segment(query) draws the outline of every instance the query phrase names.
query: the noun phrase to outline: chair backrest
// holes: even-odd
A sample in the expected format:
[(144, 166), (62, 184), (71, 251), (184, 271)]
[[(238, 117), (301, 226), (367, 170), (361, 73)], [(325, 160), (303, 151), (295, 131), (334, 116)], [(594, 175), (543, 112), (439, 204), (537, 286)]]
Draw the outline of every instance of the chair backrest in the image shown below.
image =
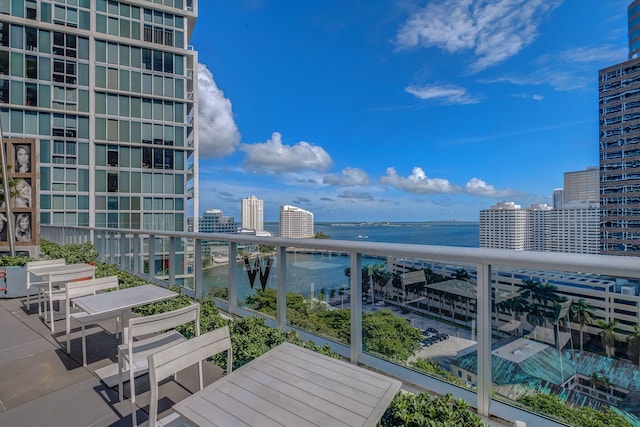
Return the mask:
[(199, 319), (200, 303), (194, 303), (185, 307), (167, 312), (153, 315), (131, 318), (129, 321), (129, 332), (128, 339), (129, 345), (132, 345), (134, 338), (141, 335), (145, 335), (165, 331), (190, 322), (195, 322), (196, 326), (195, 331), (199, 336)]
[(28, 273), (32, 268), (36, 267), (55, 266), (61, 265), (65, 265), (66, 263), (65, 259), (51, 259), (49, 260), (31, 261), (27, 262), (25, 266)]
[(118, 276), (109, 276), (106, 277), (88, 280), (72, 282), (67, 283), (66, 287), (67, 299), (70, 299), (82, 296), (95, 294), (95, 293), (109, 289), (118, 289), (119, 287)]
[(75, 280), (88, 278), (93, 279), (95, 276), (95, 266), (87, 264), (86, 266), (75, 268), (71, 271), (63, 272), (53, 273), (49, 275), (49, 281), (52, 283), (71, 282)]
[[(149, 414), (150, 426), (154, 427), (157, 422), (158, 396), (159, 392), (158, 387), (159, 382), (172, 375), (186, 368), (226, 350), (227, 354), (227, 373), (232, 372), (232, 351), (230, 335), (228, 325), (209, 332), (148, 356), (150, 390), (151, 390)], [(202, 378), (200, 378), (200, 388), (202, 388)]]
[(31, 289), (30, 288), (32, 284), (31, 279), (31, 273), (34, 268), (48, 267), (59, 266), (65, 265), (66, 263), (65, 259), (49, 259), (51, 260), (31, 261), (27, 262), (25, 266), (27, 273), (27, 289)]

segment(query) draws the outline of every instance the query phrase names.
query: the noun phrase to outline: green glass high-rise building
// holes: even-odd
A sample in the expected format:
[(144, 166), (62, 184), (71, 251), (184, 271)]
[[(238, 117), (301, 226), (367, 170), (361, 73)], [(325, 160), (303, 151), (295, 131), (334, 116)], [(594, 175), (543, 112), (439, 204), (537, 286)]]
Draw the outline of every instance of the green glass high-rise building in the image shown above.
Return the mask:
[(0, 4), (0, 115), (5, 138), (35, 138), (39, 164), (40, 224), (129, 228), (145, 230), (187, 230), (187, 217), (198, 210), (197, 54), (189, 44), (197, 16), (197, 0), (2, 0)]

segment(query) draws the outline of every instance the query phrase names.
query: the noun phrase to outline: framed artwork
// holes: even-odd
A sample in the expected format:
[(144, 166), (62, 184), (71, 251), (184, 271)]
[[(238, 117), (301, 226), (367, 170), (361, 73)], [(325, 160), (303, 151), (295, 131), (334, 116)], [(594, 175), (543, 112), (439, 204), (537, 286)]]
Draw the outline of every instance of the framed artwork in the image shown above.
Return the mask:
[(32, 213), (15, 213), (15, 241), (24, 243), (31, 242), (32, 238)]
[[(0, 251), (6, 251), (10, 245), (9, 238), (15, 242), (16, 252), (20, 251), (29, 253), (34, 257), (39, 251), (38, 247), (39, 243), (38, 187), (39, 183), (38, 179), (37, 148), (36, 140), (29, 138), (4, 138), (4, 144), (5, 156), (7, 164), (6, 172), (8, 177), (9, 195), (5, 194), (2, 182), (2, 176), (0, 173)], [(8, 232), (8, 221), (12, 221), (14, 235), (10, 236)]]
[(31, 178), (19, 178), (13, 187), (12, 194), (12, 207), (17, 208), (30, 208), (32, 204), (32, 182)]
[(32, 170), (32, 158), (31, 153), (32, 149), (30, 144), (15, 144), (14, 147), (14, 164), (15, 172), (20, 174), (25, 173), (30, 173)]

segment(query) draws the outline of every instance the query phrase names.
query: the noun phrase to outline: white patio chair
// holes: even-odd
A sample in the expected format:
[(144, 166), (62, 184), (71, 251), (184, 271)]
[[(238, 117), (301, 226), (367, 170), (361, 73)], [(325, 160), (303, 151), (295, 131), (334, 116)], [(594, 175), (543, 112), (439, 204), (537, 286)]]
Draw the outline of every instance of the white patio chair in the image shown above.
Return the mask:
[(128, 366), (129, 376), (133, 426), (137, 425), (135, 398), (135, 373), (148, 370), (148, 356), (159, 351), (171, 347), (188, 339), (173, 328), (195, 321), (195, 333), (199, 336), (200, 324), (199, 318), (200, 306), (197, 302), (186, 307), (163, 313), (129, 319), (127, 337), (126, 342), (118, 347), (119, 400), (123, 400), (123, 388), (125, 364)]
[[(36, 276), (41, 279), (43, 275), (47, 275), (46, 271), (47, 267), (60, 266), (66, 263), (65, 259), (50, 259), (52, 260), (31, 261), (26, 263), (25, 267), (27, 274), (27, 302), (26, 300), (27, 311), (30, 311), (30, 305), (31, 289), (32, 287), (36, 288), (36, 296), (39, 297), (42, 287), (48, 287), (48, 280), (32, 281), (32, 276)], [(41, 313), (41, 308), (39, 304), (38, 309), (39, 316)]]
[(199, 390), (203, 389), (203, 378), (201, 362), (206, 359), (227, 350), (227, 375), (232, 371), (232, 351), (230, 335), (228, 325), (186, 341), (148, 356), (150, 390), (149, 427), (164, 426), (175, 426), (190, 425), (188, 421), (175, 412), (159, 420), (158, 417), (159, 383), (170, 376), (175, 376), (181, 370), (198, 363), (199, 385)]
[[(45, 323), (50, 322), (51, 333), (55, 332), (54, 325), (56, 319), (52, 304), (56, 301), (64, 301), (66, 298), (66, 292), (65, 287), (68, 282), (89, 280), (95, 278), (95, 266), (87, 264), (74, 264), (69, 266), (69, 271), (52, 273), (48, 275), (47, 287), (41, 287), (38, 304), (44, 303), (44, 319)], [(50, 320), (48, 311), (50, 311)]]
[(73, 298), (95, 294), (110, 289), (119, 289), (118, 276), (110, 276), (102, 278), (72, 282), (66, 283), (66, 351), (68, 355), (71, 350), (70, 343), (71, 321), (72, 317), (77, 322), (81, 324), (82, 332), (82, 346), (83, 366), (87, 366), (86, 359), (86, 342), (85, 327), (89, 324), (94, 324), (98, 321), (111, 318), (116, 318), (116, 336), (119, 336), (119, 323), (120, 311), (112, 312), (96, 315), (91, 315), (83, 311), (79, 311), (73, 312)]

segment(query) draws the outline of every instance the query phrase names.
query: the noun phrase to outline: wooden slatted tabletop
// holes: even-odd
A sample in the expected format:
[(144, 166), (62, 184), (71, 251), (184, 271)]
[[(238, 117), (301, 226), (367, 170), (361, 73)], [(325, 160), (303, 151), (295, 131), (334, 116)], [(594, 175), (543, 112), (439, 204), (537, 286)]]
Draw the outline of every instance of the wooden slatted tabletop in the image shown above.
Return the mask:
[(200, 426), (375, 426), (401, 386), (400, 381), (289, 343), (284, 343), (273, 349), (186, 399), (174, 405), (174, 410)]

